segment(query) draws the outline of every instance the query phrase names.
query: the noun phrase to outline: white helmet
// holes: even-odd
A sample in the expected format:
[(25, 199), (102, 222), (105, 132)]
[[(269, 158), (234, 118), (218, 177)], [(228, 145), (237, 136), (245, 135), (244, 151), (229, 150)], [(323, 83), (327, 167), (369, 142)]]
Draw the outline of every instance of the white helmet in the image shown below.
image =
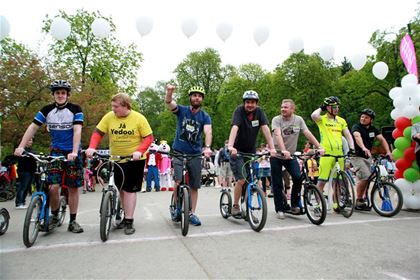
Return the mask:
[(243, 98), (243, 101), (248, 100), (254, 100), (258, 101), (259, 99), (258, 93), (256, 91), (250, 90), (246, 90), (248, 91), (245, 91), (242, 98)]

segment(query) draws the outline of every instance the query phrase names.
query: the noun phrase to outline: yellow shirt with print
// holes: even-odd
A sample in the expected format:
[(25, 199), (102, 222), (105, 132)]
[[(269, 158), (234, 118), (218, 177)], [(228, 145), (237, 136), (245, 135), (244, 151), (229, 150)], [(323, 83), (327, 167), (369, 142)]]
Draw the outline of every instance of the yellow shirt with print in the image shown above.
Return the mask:
[(325, 154), (339, 155), (343, 155), (342, 134), (343, 130), (347, 129), (347, 124), (345, 120), (337, 115), (335, 119), (331, 119), (327, 117), (327, 114), (321, 116), (319, 120), (316, 123), (319, 129), (321, 139), (320, 144), (325, 150)]
[[(100, 121), (96, 128), (101, 131), (109, 134), (110, 152), (111, 155), (128, 156), (135, 152), (144, 138), (152, 133), (151, 128), (146, 118), (141, 114), (132, 110), (127, 117), (117, 117), (112, 111), (107, 113)], [(144, 154), (142, 159), (146, 158)]]

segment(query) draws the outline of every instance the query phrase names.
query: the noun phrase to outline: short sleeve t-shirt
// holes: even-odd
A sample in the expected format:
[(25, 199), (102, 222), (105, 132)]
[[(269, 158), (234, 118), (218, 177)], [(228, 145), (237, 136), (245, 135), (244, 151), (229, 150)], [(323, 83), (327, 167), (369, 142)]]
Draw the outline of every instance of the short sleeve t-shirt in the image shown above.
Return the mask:
[(331, 119), (327, 117), (327, 114), (321, 116), (319, 120), (316, 123), (319, 129), (321, 139), (320, 144), (324, 149), (327, 154), (338, 155), (343, 155), (342, 132), (347, 128), (347, 124), (345, 120), (337, 115), (335, 119)]
[[(141, 114), (135, 111), (131, 110), (128, 116), (124, 117), (117, 117), (112, 111), (107, 113), (101, 120), (96, 128), (104, 133), (108, 133), (109, 136), (110, 150), (111, 155), (128, 156), (134, 153), (145, 137), (152, 134), (152, 130), (146, 118)], [(141, 158), (144, 159), (145, 155)]]
[[(293, 154), (295, 151), (296, 153), (297, 144), (300, 133), (304, 133), (302, 132), (308, 129), (307, 128), (306, 124), (302, 117), (297, 115), (293, 115), (287, 120), (280, 115), (272, 118), (272, 130), (276, 129), (280, 129), (284, 142), (286, 150)], [(280, 148), (275, 141), (275, 147), (279, 153), (280, 152)]]
[(238, 151), (246, 153), (255, 153), (256, 149), (255, 147), (257, 135), (262, 125), (268, 125), (268, 120), (265, 114), (261, 108), (257, 107), (255, 111), (251, 115), (246, 113), (245, 109), (243, 105), (237, 107), (234, 113), (233, 112), (232, 125), (238, 126), (238, 133), (235, 140), (234, 146)]
[(49, 133), (51, 137), (51, 148), (67, 152), (73, 150), (73, 137), (74, 131), (73, 129), (74, 125), (83, 125), (84, 118), (83, 113), (80, 106), (72, 103), (67, 103), (64, 107), (60, 108), (54, 104), (50, 104), (42, 108), (36, 115), (33, 121), (36, 125), (41, 126), (45, 123), (47, 126)]
[(192, 112), (189, 106), (177, 105), (177, 111), (173, 114), (177, 114), (177, 123), (176, 134), (175, 139), (173, 145), (173, 149), (179, 152), (190, 154), (198, 154), (202, 152), (202, 136), (204, 128), (204, 125), (211, 125), (211, 118), (205, 111), (201, 110), (195, 113)]
[[(361, 134), (361, 137), (366, 148), (370, 150), (372, 149), (374, 141), (377, 135), (381, 134), (379, 130), (375, 127), (373, 126), (369, 126), (369, 128), (365, 127), (359, 123), (355, 124), (352, 128), (352, 135), (354, 139), (353, 133), (357, 131)], [(355, 145), (355, 151), (357, 156), (361, 157), (368, 158), (363, 151), (356, 141), (354, 141)]]

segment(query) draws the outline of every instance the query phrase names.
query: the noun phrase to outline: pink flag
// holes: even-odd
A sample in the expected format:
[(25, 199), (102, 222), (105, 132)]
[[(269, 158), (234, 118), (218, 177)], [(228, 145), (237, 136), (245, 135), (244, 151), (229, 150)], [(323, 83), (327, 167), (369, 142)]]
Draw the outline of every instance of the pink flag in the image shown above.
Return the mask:
[(416, 76), (418, 81), (418, 73), (416, 59), (416, 55), (414, 46), (410, 36), (407, 33), (402, 39), (400, 45), (400, 55), (409, 74), (412, 74)]

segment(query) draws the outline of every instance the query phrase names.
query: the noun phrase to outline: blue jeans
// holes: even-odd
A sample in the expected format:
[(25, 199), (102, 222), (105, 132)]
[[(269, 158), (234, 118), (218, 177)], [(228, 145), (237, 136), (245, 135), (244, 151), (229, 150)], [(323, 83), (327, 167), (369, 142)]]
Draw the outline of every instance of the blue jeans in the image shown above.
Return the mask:
[(296, 207), (300, 206), (300, 196), (301, 188), (302, 184), (300, 179), (301, 175), (299, 164), (296, 159), (288, 159), (288, 160), (272, 157), (270, 158), (271, 170), (272, 190), (274, 198), (275, 210), (277, 212), (284, 212), (287, 202), (285, 194), (284, 189), (282, 174), (282, 167), (284, 166), (287, 171), (291, 175), (293, 184), (292, 186), (291, 199), (291, 206)]
[(25, 204), (26, 197), (33, 181), (34, 179), (34, 174), (30, 172), (22, 171), (23, 172), (18, 172), (19, 182), (17, 185), (17, 189), (16, 198), (15, 202), (16, 206), (23, 205)]
[(157, 167), (155, 166), (148, 166), (148, 170), (146, 178), (146, 183), (147, 181), (146, 188), (147, 190), (151, 190), (151, 186), (152, 180), (153, 178), (155, 185), (155, 190), (160, 190), (159, 171)]

